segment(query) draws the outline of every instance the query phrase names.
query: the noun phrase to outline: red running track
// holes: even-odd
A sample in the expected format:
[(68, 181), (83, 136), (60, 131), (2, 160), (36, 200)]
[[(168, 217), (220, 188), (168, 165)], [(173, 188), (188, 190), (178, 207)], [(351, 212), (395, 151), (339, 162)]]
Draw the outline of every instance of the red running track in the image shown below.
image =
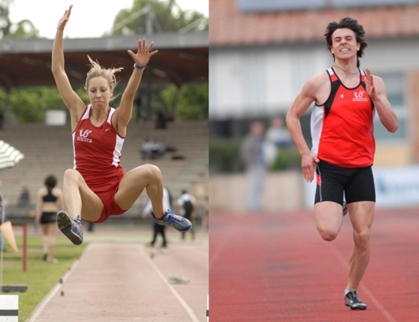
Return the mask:
[(210, 248), (209, 277), (210, 281), (209, 318), (210, 322), (245, 321), (277, 321), (368, 322), (410, 322), (419, 321), (419, 208), (414, 209), (377, 210), (372, 230), (372, 250), (370, 262), (359, 289), (359, 296), (368, 306), (367, 311), (352, 311), (343, 304), (343, 294), (347, 279), (349, 255), (353, 245), (351, 224), (347, 215), (344, 219), (343, 227), (336, 240), (332, 242), (323, 241), (316, 230), (314, 220), (310, 212), (298, 212), (278, 214), (219, 214), (211, 213), (210, 224)]

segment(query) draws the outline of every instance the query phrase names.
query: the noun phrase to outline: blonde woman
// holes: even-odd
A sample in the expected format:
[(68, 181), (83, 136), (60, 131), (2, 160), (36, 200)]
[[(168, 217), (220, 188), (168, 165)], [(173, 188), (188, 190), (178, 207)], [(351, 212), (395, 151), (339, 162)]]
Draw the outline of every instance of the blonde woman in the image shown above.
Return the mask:
[(122, 214), (130, 209), (145, 188), (151, 201), (154, 221), (162, 225), (169, 225), (180, 231), (190, 230), (191, 225), (189, 221), (172, 213), (171, 209), (163, 209), (163, 179), (160, 169), (154, 165), (146, 164), (135, 168), (125, 174), (120, 162), (121, 154), (127, 130), (127, 126), (131, 118), (134, 99), (144, 71), (151, 57), (157, 54), (157, 50), (152, 51), (153, 43), (146, 46), (146, 39), (139, 40), (137, 52), (127, 51), (133, 60), (133, 71), (120, 100), (120, 107), (114, 108), (109, 105), (113, 98), (113, 92), (117, 83), (115, 73), (123, 68), (104, 68), (88, 57), (92, 68), (87, 74), (85, 88), (90, 104), (86, 105), (72, 88), (64, 68), (63, 37), (64, 29), (70, 17), (72, 6), (70, 6), (58, 23), (52, 51), (52, 71), (59, 93), (70, 113), (74, 156), (74, 167), (65, 171), (63, 187), (66, 210), (58, 213), (57, 220), (59, 229), (77, 246), (83, 242), (81, 219), (94, 223), (104, 222), (109, 216)]
[(45, 185), (38, 190), (36, 202), (36, 211), (35, 216), (37, 224), (41, 226), (42, 233), (43, 253), (44, 251), (43, 260), (55, 263), (58, 261), (54, 257), (57, 229), (57, 213), (59, 210), (64, 208), (63, 194), (61, 189), (57, 187), (57, 180), (54, 175), (50, 175), (45, 178), (44, 184)]

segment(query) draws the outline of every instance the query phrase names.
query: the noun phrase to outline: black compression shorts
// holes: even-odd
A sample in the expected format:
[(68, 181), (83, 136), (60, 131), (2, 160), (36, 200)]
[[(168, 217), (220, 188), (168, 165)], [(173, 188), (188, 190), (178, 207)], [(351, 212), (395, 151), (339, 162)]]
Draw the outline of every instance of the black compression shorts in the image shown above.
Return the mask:
[(57, 218), (57, 213), (55, 212), (43, 212), (40, 219), (40, 223), (43, 224), (53, 223), (56, 222)]
[(346, 203), (350, 203), (362, 201), (376, 201), (374, 180), (371, 166), (358, 168), (344, 168), (321, 161), (317, 164), (316, 171), (316, 186), (315, 203), (325, 201), (331, 201), (343, 205), (343, 194), (345, 194)]

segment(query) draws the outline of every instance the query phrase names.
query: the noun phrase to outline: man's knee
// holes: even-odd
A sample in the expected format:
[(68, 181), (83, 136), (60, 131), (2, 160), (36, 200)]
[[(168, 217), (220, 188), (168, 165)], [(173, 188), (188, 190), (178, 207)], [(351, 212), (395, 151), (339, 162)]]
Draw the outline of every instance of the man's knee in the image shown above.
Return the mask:
[(317, 227), (318, 230), (323, 240), (328, 241), (332, 241), (337, 238), (338, 232), (338, 231), (334, 229), (331, 229), (327, 227)]
[(362, 249), (367, 249), (369, 245), (370, 241), (370, 231), (369, 229), (365, 229), (360, 232), (354, 232), (354, 241), (356, 246)]

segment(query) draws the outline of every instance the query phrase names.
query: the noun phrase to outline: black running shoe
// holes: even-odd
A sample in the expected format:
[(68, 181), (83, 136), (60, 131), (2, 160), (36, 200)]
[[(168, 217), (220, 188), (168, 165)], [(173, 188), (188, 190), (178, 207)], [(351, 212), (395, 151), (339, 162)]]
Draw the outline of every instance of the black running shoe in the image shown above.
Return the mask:
[(366, 304), (361, 301), (358, 297), (358, 294), (356, 290), (352, 291), (351, 291), (345, 295), (344, 300), (344, 304), (350, 308), (352, 310), (366, 310), (367, 306)]

